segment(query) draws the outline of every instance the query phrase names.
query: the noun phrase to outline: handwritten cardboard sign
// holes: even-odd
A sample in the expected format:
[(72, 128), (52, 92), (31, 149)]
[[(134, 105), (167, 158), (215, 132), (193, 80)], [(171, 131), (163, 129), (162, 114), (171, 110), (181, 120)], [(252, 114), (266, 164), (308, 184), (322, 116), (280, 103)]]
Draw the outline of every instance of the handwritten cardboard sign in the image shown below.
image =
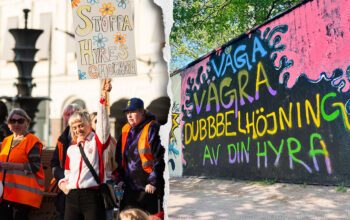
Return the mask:
[(73, 12), (74, 29), (75, 35), (77, 54), (78, 71), (79, 79), (88, 79), (118, 77), (136, 75), (136, 60), (134, 36), (134, 31), (133, 0), (71, 0)]

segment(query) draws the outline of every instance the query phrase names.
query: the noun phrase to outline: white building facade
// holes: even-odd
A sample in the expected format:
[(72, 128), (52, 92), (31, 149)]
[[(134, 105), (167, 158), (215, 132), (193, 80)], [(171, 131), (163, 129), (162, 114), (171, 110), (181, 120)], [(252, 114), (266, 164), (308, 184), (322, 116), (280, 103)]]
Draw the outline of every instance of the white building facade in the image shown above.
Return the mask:
[[(33, 70), (33, 81), (36, 85), (31, 93), (33, 97), (46, 96), (51, 98), (51, 102), (43, 101), (39, 106), (39, 111), (36, 115), (36, 123), (34, 130), (47, 146), (54, 146), (59, 135), (63, 129), (62, 124), (62, 116), (64, 107), (71, 103), (78, 103), (91, 112), (96, 111), (98, 105), (100, 84), (99, 80), (78, 80), (74, 38), (70, 35), (73, 31), (73, 20), (71, 6), (71, 1), (51, 0), (0, 0), (0, 96), (13, 96), (17, 95), (17, 89), (13, 84), (17, 82), (18, 72), (13, 62), (14, 56), (12, 49), (15, 43), (14, 39), (10, 34), (8, 30), (12, 28), (24, 28), (24, 14), (22, 10), (27, 7), (30, 11), (28, 21), (28, 28), (43, 29), (44, 33), (39, 38), (36, 44), (38, 51), (35, 59), (37, 63)], [(165, 43), (161, 10), (150, 0), (134, 0), (135, 43), (137, 60), (137, 75), (121, 78), (113, 78), (112, 84), (113, 88), (110, 95), (111, 111), (111, 123), (114, 136), (119, 136), (121, 127), (126, 121), (122, 111), (128, 99), (138, 97), (144, 100), (145, 107), (155, 114), (163, 125), (167, 120), (170, 103), (167, 93), (168, 76), (166, 63), (163, 59), (162, 50)], [(12, 103), (7, 103), (11, 109)]]

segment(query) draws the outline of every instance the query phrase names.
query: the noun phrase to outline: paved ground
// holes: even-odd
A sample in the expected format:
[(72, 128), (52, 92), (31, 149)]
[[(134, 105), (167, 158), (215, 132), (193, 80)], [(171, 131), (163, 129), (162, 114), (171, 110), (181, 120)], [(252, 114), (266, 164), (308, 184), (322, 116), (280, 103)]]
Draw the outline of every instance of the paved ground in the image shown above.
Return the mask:
[[(169, 219), (254, 219), (266, 219), (270, 220), (275, 219), (350, 219), (350, 188), (330, 186), (318, 186), (306, 185), (286, 184), (280, 183), (270, 184), (262, 182), (236, 181), (205, 179), (190, 177), (182, 178), (170, 178), (170, 195), (168, 198), (168, 215)], [(347, 190), (347, 192), (339, 192), (339, 191)]]

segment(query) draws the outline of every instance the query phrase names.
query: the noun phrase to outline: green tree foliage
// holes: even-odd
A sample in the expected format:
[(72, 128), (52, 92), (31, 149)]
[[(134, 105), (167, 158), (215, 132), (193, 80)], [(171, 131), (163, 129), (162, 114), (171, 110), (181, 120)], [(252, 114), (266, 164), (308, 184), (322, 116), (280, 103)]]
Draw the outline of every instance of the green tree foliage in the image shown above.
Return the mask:
[(171, 70), (174, 70), (183, 67), (194, 60), (247, 31), (269, 19), (303, 1), (304, 0), (173, 0), (174, 8), (173, 13), (174, 23), (170, 37), (171, 51), (172, 55)]

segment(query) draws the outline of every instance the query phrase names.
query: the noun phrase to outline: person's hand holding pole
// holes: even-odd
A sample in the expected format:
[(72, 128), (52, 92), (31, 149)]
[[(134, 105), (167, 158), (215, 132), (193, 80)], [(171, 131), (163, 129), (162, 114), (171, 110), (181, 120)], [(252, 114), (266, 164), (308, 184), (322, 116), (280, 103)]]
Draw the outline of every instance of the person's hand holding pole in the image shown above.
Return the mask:
[(110, 78), (105, 78), (107, 79), (103, 79), (101, 85), (101, 96), (105, 101), (105, 106), (107, 106), (108, 107), (107, 112), (108, 110), (108, 114), (109, 116), (109, 93), (111, 90), (112, 89), (111, 80)]
[(106, 100), (106, 102), (109, 106), (109, 103), (107, 101), (108, 101), (108, 97), (109, 93), (111, 90), (112, 89), (111, 80), (110, 78), (106, 78), (108, 79), (103, 79), (102, 81), (102, 85), (101, 90), (102, 88), (101, 94), (102, 98), (105, 98)]

